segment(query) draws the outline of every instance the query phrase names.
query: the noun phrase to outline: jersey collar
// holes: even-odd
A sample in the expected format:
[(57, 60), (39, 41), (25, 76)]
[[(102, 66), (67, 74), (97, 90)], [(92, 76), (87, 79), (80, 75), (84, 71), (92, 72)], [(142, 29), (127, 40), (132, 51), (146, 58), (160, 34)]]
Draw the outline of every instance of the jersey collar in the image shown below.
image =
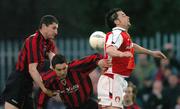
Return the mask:
[(111, 30), (120, 30), (125, 31), (127, 30), (121, 27), (115, 27)]

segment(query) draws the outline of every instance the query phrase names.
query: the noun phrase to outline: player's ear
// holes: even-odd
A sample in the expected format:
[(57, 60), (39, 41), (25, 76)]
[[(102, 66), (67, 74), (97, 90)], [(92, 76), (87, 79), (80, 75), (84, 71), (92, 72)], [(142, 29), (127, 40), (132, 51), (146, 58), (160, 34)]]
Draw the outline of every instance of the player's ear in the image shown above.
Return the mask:
[(116, 19), (115, 21), (114, 19), (114, 22), (116, 25), (120, 23), (120, 20)]
[(42, 28), (48, 27), (46, 25), (46, 24), (42, 24)]

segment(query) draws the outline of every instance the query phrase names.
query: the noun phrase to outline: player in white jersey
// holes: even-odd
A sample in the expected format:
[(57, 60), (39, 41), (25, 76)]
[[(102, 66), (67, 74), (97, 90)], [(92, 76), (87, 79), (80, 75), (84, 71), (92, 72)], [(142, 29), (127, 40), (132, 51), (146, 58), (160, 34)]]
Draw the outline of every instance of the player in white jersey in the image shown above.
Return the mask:
[(154, 57), (159, 58), (166, 59), (165, 55), (159, 51), (152, 51), (144, 48), (132, 42), (130, 35), (128, 34), (128, 30), (131, 25), (129, 19), (129, 17), (120, 9), (113, 9), (107, 14), (106, 18), (106, 22), (109, 27), (112, 28), (112, 31), (106, 34), (105, 47), (105, 57), (106, 59), (110, 59), (112, 63), (112, 67), (108, 68), (106, 72), (102, 75), (101, 76), (98, 83), (98, 94), (99, 104), (101, 105), (102, 109), (123, 109), (123, 105), (122, 103), (124, 94), (124, 90), (125, 90), (128, 84), (124, 78), (125, 78), (129, 77), (131, 73), (135, 66), (134, 59), (134, 54), (135, 50), (136, 52), (148, 54)]

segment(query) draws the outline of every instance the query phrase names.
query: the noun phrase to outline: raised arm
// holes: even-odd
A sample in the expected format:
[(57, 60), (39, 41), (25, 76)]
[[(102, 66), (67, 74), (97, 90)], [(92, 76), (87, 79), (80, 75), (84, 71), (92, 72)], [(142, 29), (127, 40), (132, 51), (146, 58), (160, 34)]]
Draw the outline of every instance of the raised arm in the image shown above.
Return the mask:
[(167, 59), (167, 57), (160, 51), (154, 51), (144, 48), (137, 44), (133, 43), (133, 47), (134, 47), (136, 53), (141, 53), (150, 55), (156, 58)]

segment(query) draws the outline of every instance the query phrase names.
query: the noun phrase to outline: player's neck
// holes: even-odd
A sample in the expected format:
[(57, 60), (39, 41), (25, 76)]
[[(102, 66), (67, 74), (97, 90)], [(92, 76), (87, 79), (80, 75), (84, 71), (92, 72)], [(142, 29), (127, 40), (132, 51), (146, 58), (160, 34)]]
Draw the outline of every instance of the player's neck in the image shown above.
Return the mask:
[(122, 25), (116, 25), (116, 27), (120, 27), (120, 28), (124, 29), (124, 31), (128, 32), (128, 30), (129, 28)]
[(39, 30), (40, 32), (44, 38), (45, 39), (47, 39), (45, 32), (41, 29)]
[(123, 102), (124, 106), (128, 106), (133, 105), (133, 101), (128, 100)]

